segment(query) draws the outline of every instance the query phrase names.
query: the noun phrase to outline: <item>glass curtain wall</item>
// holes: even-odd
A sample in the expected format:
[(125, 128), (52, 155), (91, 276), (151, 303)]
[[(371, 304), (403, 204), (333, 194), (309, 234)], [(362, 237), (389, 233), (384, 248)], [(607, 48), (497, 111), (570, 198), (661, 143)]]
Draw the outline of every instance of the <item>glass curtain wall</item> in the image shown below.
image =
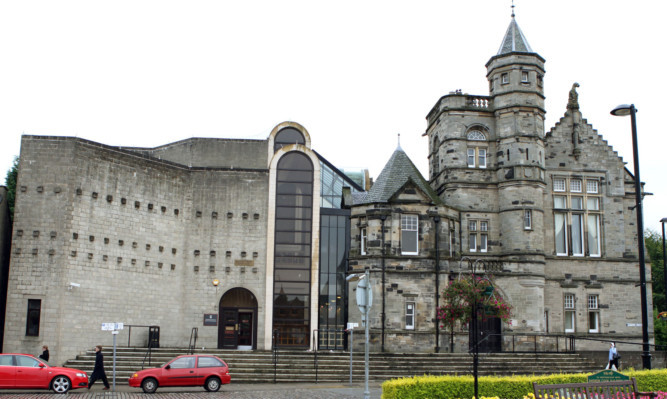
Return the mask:
[(309, 347), (310, 305), (311, 236), (312, 224), (313, 179), (313, 165), (309, 158), (301, 152), (291, 152), (284, 155), (277, 164), (275, 241), (273, 329), (278, 331), (277, 340), (278, 345), (284, 346)]

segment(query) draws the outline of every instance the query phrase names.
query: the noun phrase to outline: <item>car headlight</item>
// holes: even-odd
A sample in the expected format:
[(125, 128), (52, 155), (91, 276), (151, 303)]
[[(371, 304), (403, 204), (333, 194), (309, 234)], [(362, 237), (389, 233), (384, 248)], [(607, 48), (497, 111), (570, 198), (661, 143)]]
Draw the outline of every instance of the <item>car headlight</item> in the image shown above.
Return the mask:
[(137, 378), (138, 377), (138, 373), (136, 373), (132, 375), (132, 378)]
[(81, 377), (86, 378), (86, 374), (84, 373), (76, 373), (77, 378), (78, 377)]

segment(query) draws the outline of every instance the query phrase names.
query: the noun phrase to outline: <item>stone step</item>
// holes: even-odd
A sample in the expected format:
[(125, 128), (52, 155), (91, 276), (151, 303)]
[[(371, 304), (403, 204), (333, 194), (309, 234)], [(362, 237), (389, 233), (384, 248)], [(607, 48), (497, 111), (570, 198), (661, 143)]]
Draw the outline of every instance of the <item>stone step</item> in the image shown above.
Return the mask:
[[(413, 375), (472, 374), (472, 356), (466, 353), (414, 354), (392, 353), (371, 353), (369, 364), (369, 378), (376, 381)], [(532, 374), (548, 374), (556, 372), (573, 372), (596, 371), (600, 368), (576, 354), (570, 353), (546, 353), (542, 354), (528, 353), (486, 353), (479, 356), (478, 370), (481, 375)], [(315, 367), (315, 353), (306, 351), (285, 351), (278, 351), (278, 363), (275, 373), (275, 382), (349, 382), (350, 352), (317, 352), (317, 371)], [(274, 382), (274, 353), (269, 351), (234, 351), (213, 349), (195, 352), (219, 356), (229, 364), (232, 380), (237, 383), (266, 382)], [(146, 348), (116, 348), (116, 381), (124, 385), (132, 374), (142, 368), (156, 367), (177, 356), (188, 353), (186, 348), (160, 348), (152, 351), (150, 365), (146, 356)], [(80, 369), (90, 372), (93, 368), (95, 359), (94, 352), (90, 351), (82, 354), (67, 362), (66, 366)], [(354, 352), (353, 357), (353, 381), (363, 381), (365, 364), (363, 353)], [(111, 351), (104, 351), (107, 372), (110, 377), (113, 357)]]

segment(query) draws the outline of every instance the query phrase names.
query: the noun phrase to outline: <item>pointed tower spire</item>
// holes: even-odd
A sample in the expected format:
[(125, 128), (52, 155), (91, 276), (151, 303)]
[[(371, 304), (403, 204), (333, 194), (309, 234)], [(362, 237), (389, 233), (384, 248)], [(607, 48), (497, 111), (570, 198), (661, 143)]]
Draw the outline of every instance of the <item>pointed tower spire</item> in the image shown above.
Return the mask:
[(534, 52), (528, 43), (528, 41), (519, 27), (515, 19), (514, 4), (512, 6), (512, 19), (497, 54), (498, 55), (508, 54), (512, 52), (525, 52), (532, 53)]

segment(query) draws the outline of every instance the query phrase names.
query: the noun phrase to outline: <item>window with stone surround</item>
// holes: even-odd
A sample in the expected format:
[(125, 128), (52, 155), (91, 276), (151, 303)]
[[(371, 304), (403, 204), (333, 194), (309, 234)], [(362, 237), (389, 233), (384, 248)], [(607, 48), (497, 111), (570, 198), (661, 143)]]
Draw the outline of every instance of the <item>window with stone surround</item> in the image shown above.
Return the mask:
[(532, 210), (527, 209), (525, 210), (524, 211), (524, 230), (532, 230)]
[(487, 168), (487, 149), (486, 136), (479, 130), (472, 130), (467, 133), (468, 146), (467, 151), (467, 166), (470, 168)]
[(588, 323), (589, 333), (600, 333), (600, 328), (599, 299), (599, 295), (588, 295)]
[(469, 252), (487, 252), (488, 248), (488, 238), (489, 224), (488, 220), (468, 220), (469, 240)]
[(574, 294), (565, 293), (564, 296), (564, 332), (575, 332), (575, 307), (576, 299)]
[(415, 328), (415, 302), (406, 302), (405, 315), (405, 329), (410, 330), (414, 330)]
[(401, 255), (418, 255), (418, 215), (401, 215)]
[(601, 197), (599, 190), (599, 180), (595, 178), (569, 177), (554, 177), (553, 183), (554, 234), (555, 240), (555, 252), (557, 256), (584, 256), (597, 257), (601, 256), (601, 219), (602, 215), (600, 207)]
[(360, 229), (360, 254), (362, 255), (366, 255), (367, 253), (367, 229), (368, 228), (364, 227)]
[(26, 330), (25, 336), (39, 336), (40, 321), (41, 315), (41, 299), (28, 299), (27, 307)]

